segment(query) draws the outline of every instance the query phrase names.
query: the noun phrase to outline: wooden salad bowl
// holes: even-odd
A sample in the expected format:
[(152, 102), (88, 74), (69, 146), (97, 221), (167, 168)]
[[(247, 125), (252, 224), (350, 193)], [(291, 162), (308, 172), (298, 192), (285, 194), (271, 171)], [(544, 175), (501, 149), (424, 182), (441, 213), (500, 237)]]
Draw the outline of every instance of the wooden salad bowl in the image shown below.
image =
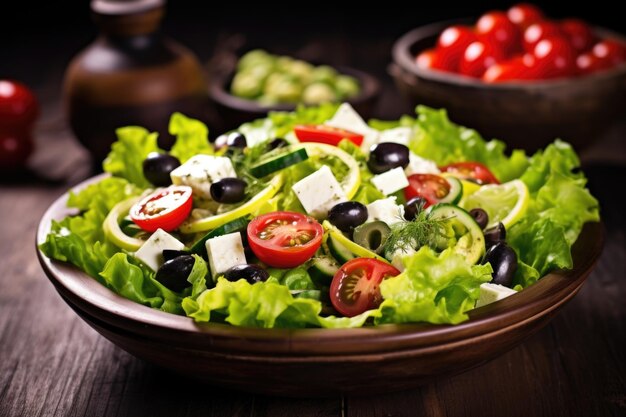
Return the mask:
[[(626, 64), (612, 69), (583, 77), (552, 80), (490, 84), (461, 75), (423, 69), (416, 67), (415, 58), (419, 52), (434, 45), (439, 34), (449, 25), (465, 21), (449, 21), (426, 25), (410, 31), (396, 41), (392, 49), (393, 63), (388, 67), (398, 89), (414, 105), (420, 104), (447, 109), (451, 119), (459, 124), (473, 127), (487, 139), (496, 138), (503, 140), (513, 149), (518, 148), (534, 151), (547, 145), (557, 137), (569, 142), (578, 150), (591, 145), (618, 120), (626, 115)], [(595, 28), (599, 36), (619, 39), (626, 43), (626, 37), (605, 29)]]
[[(574, 269), (549, 273), (534, 285), (502, 301), (470, 311), (470, 320), (455, 326), (422, 324), (388, 325), (354, 329), (257, 329), (210, 323), (196, 324), (192, 319), (156, 310), (123, 298), (71, 265), (49, 259), (37, 249), (39, 261), (48, 277), (66, 303), (84, 320), (99, 333), (129, 353), (168, 369), (200, 379), (219, 386), (266, 394), (289, 396), (328, 396), (346, 393), (364, 394), (407, 389), (426, 383), (439, 376), (456, 374), (486, 362), (507, 351), (544, 326), (580, 289), (601, 254), (604, 238), (602, 223), (587, 223), (573, 248)], [(72, 212), (66, 206), (67, 192), (52, 204), (41, 219), (36, 238), (38, 244), (44, 242), (52, 220), (61, 219)], [(77, 189), (103, 179), (101, 174), (81, 183)]]

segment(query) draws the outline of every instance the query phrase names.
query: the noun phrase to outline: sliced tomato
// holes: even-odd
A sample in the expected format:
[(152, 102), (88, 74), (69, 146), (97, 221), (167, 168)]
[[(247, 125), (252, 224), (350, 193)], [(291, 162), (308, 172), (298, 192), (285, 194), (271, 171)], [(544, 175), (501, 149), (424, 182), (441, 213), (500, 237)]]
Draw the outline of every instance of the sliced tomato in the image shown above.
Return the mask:
[(192, 189), (188, 186), (173, 186), (158, 191), (148, 196), (132, 206), (129, 213), (132, 221), (142, 229), (149, 232), (153, 232), (160, 228), (168, 232), (177, 228), (190, 214), (192, 207)]
[(415, 197), (423, 197), (426, 201), (426, 207), (439, 203), (443, 199), (450, 193), (451, 185), (446, 179), (438, 175), (432, 174), (413, 174), (408, 177), (409, 186), (404, 189), (404, 194), (407, 201)]
[(346, 130), (324, 125), (295, 125), (294, 130), (296, 136), (300, 142), (312, 142), (323, 143), (337, 146), (342, 139), (347, 139), (359, 146), (362, 144), (364, 138), (363, 135)]
[(313, 256), (321, 245), (323, 233), (323, 228), (315, 219), (300, 213), (286, 211), (269, 213), (257, 217), (248, 224), (247, 231), (249, 245), (254, 254), (263, 262), (273, 267), (284, 268), (292, 268), (302, 264)]
[(371, 309), (377, 308), (383, 301), (379, 285), (384, 279), (398, 275), (400, 272), (394, 267), (384, 262), (370, 258), (357, 258), (349, 261), (342, 266), (334, 276), (330, 288), (330, 299), (335, 309), (344, 316), (352, 317)]
[(461, 179), (472, 180), (480, 184), (501, 184), (498, 180), (484, 164), (477, 162), (457, 162), (439, 168), (443, 172), (447, 172)]

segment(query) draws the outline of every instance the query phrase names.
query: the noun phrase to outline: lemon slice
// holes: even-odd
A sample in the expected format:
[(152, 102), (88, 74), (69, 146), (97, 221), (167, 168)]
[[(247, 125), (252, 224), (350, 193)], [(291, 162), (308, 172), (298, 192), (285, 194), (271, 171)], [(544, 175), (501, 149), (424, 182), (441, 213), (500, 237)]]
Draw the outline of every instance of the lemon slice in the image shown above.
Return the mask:
[(329, 222), (325, 220), (322, 225), (323, 227), (328, 233), (332, 239), (334, 239), (348, 250), (358, 257), (367, 258), (373, 258), (384, 262), (389, 263), (386, 259), (367, 249), (359, 245), (348, 238), (338, 229)]
[(266, 187), (246, 203), (230, 211), (201, 219), (185, 221), (178, 229), (185, 234), (207, 231), (211, 230), (237, 218), (241, 217), (254, 212), (263, 207), (280, 189), (283, 183), (283, 175), (277, 174)]
[(126, 215), (127, 215), (130, 209), (142, 196), (125, 200), (115, 205), (104, 220), (103, 227), (104, 235), (114, 244), (120, 248), (130, 251), (136, 251), (146, 242), (143, 240), (131, 237), (125, 234), (121, 229), (119, 225), (119, 220)]
[(350, 200), (356, 194), (361, 183), (361, 177), (358, 163), (350, 154), (335, 146), (319, 143), (305, 143), (303, 144), (306, 149), (309, 156), (315, 155), (319, 156), (326, 155), (334, 156), (343, 162), (347, 166), (349, 170), (346, 176), (342, 179), (341, 184), (347, 199)]
[(498, 222), (502, 222), (507, 229), (518, 221), (523, 217), (527, 210), (530, 197), (526, 185), (520, 180), (514, 180), (506, 183), (483, 185), (478, 190), (464, 198), (462, 202), (462, 207), (468, 210), (475, 208), (481, 208), (486, 211), (489, 217), (489, 223), (486, 228), (496, 226)]

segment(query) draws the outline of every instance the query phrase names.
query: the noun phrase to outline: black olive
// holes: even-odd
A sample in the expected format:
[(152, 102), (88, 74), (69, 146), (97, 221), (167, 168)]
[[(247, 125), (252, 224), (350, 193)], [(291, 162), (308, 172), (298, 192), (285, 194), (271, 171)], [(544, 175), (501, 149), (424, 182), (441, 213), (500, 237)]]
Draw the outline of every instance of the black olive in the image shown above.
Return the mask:
[(369, 170), (375, 174), (382, 173), (394, 168), (399, 167), (405, 168), (409, 163), (409, 149), (405, 145), (389, 142), (377, 143), (370, 148), (370, 155), (367, 163)]
[(276, 138), (274, 139), (268, 143), (267, 148), (268, 146), (268, 150), (272, 150), (280, 148), (285, 147), (289, 144), (285, 139), (281, 138)]
[(505, 240), (506, 236), (506, 230), (503, 224), (500, 221), (497, 225), (484, 231), (485, 242), (488, 247), (497, 243)]
[(181, 165), (180, 161), (175, 157), (171, 155), (154, 152), (151, 152), (143, 162), (143, 173), (145, 178), (151, 183), (156, 186), (167, 186), (172, 184), (170, 176), (171, 171), (172, 171)]
[(469, 213), (475, 220), (481, 229), (484, 229), (488, 223), (489, 218), (487, 212), (484, 210), (480, 208), (474, 208), (469, 211)]
[(165, 262), (173, 259), (179, 256), (186, 255), (190, 255), (187, 251), (164, 249), (162, 252), (162, 254)]
[(263, 268), (257, 265), (253, 264), (241, 264), (232, 267), (224, 272), (223, 276), (228, 280), (233, 282), (243, 278), (248, 282), (252, 284), (256, 282), (261, 282), (266, 281), (269, 277), (269, 273)]
[(210, 188), (210, 194), (214, 200), (220, 203), (232, 204), (237, 203), (243, 200), (245, 196), (246, 182), (238, 178), (229, 177), (227, 178), (223, 178), (212, 184)]
[(157, 271), (155, 277), (156, 280), (169, 289), (175, 292), (181, 292), (186, 288), (192, 285), (187, 279), (189, 276), (193, 268), (195, 260), (191, 255), (182, 255), (165, 262)]
[(404, 204), (404, 217), (407, 221), (411, 221), (415, 219), (420, 211), (424, 208), (427, 203), (426, 199), (418, 196), (412, 198)]
[(379, 254), (383, 252), (385, 244), (391, 232), (390, 227), (385, 222), (379, 221), (373, 221), (357, 227), (354, 231), (354, 242), (370, 250)]
[(489, 262), (493, 268), (492, 279), (493, 283), (509, 287), (511, 287), (518, 264), (517, 256), (514, 250), (505, 243), (503, 242), (499, 242), (491, 247), (486, 253), (484, 260), (485, 263)]
[(247, 141), (245, 135), (242, 134), (238, 132), (233, 132), (229, 134), (227, 138), (226, 145), (231, 148), (240, 148), (242, 149), (247, 147)]
[(364, 223), (368, 217), (368, 211), (365, 205), (355, 201), (349, 201), (345, 202), (339, 203), (332, 207), (328, 214), (328, 221), (334, 225), (342, 231), (349, 233), (356, 227)]

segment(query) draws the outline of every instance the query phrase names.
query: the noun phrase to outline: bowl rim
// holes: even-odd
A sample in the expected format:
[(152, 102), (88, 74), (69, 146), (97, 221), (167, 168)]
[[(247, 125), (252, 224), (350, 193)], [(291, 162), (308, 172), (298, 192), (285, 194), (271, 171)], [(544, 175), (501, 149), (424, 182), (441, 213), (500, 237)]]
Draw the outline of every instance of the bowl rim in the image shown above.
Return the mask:
[[(392, 47), (392, 55), (393, 61), (400, 69), (425, 80), (454, 85), (461, 87), (477, 88), (496, 91), (513, 91), (526, 90), (530, 91), (545, 90), (553, 88), (567, 88), (574, 83), (578, 85), (606, 80), (626, 75), (626, 63), (610, 69), (580, 77), (561, 78), (552, 80), (540, 80), (529, 82), (517, 81), (489, 84), (477, 79), (457, 74), (423, 69), (418, 67), (415, 62), (415, 58), (411, 53), (412, 46), (417, 42), (437, 35), (448, 26), (456, 24), (466, 24), (474, 20), (467, 18), (462, 19), (454, 19), (430, 23), (411, 30), (403, 35), (395, 41)], [(606, 28), (594, 26), (594, 32), (602, 37), (614, 38), (626, 43), (626, 36)]]
[[(150, 308), (120, 296), (72, 265), (50, 259), (41, 252), (38, 245), (44, 242), (53, 220), (58, 220), (76, 211), (66, 207), (69, 190), (56, 199), (42, 216), (36, 232), (36, 252), (42, 268), (63, 299), (72, 307), (122, 331), (132, 332), (155, 341), (171, 341), (174, 334), (180, 342), (199, 349), (251, 355), (286, 355), (292, 357), (339, 357), (347, 355), (391, 355), (440, 348), (511, 328), (550, 314), (573, 297), (583, 284), (601, 254), (605, 235), (603, 223), (587, 223), (572, 250), (574, 269), (549, 273), (536, 283), (515, 295), (469, 312), (470, 319), (457, 325), (407, 324), (394, 324), (352, 329), (264, 329), (240, 327), (217, 323), (196, 323), (193, 319)], [(90, 178), (73, 187), (70, 191), (77, 191), (108, 176), (101, 174)]]
[[(262, 105), (253, 100), (246, 99), (238, 97), (230, 93), (226, 87), (234, 74), (235, 68), (226, 71), (222, 71), (212, 75), (209, 90), (210, 96), (215, 102), (225, 107), (242, 111), (263, 115), (270, 111), (294, 111), (300, 104), (286, 104), (282, 103), (274, 105)], [(341, 74), (349, 75), (357, 78), (363, 89), (358, 95), (344, 101), (353, 104), (359, 104), (370, 100), (379, 95), (380, 91), (380, 83), (375, 77), (364, 71), (349, 66), (337, 65), (338, 66), (331, 66)]]

